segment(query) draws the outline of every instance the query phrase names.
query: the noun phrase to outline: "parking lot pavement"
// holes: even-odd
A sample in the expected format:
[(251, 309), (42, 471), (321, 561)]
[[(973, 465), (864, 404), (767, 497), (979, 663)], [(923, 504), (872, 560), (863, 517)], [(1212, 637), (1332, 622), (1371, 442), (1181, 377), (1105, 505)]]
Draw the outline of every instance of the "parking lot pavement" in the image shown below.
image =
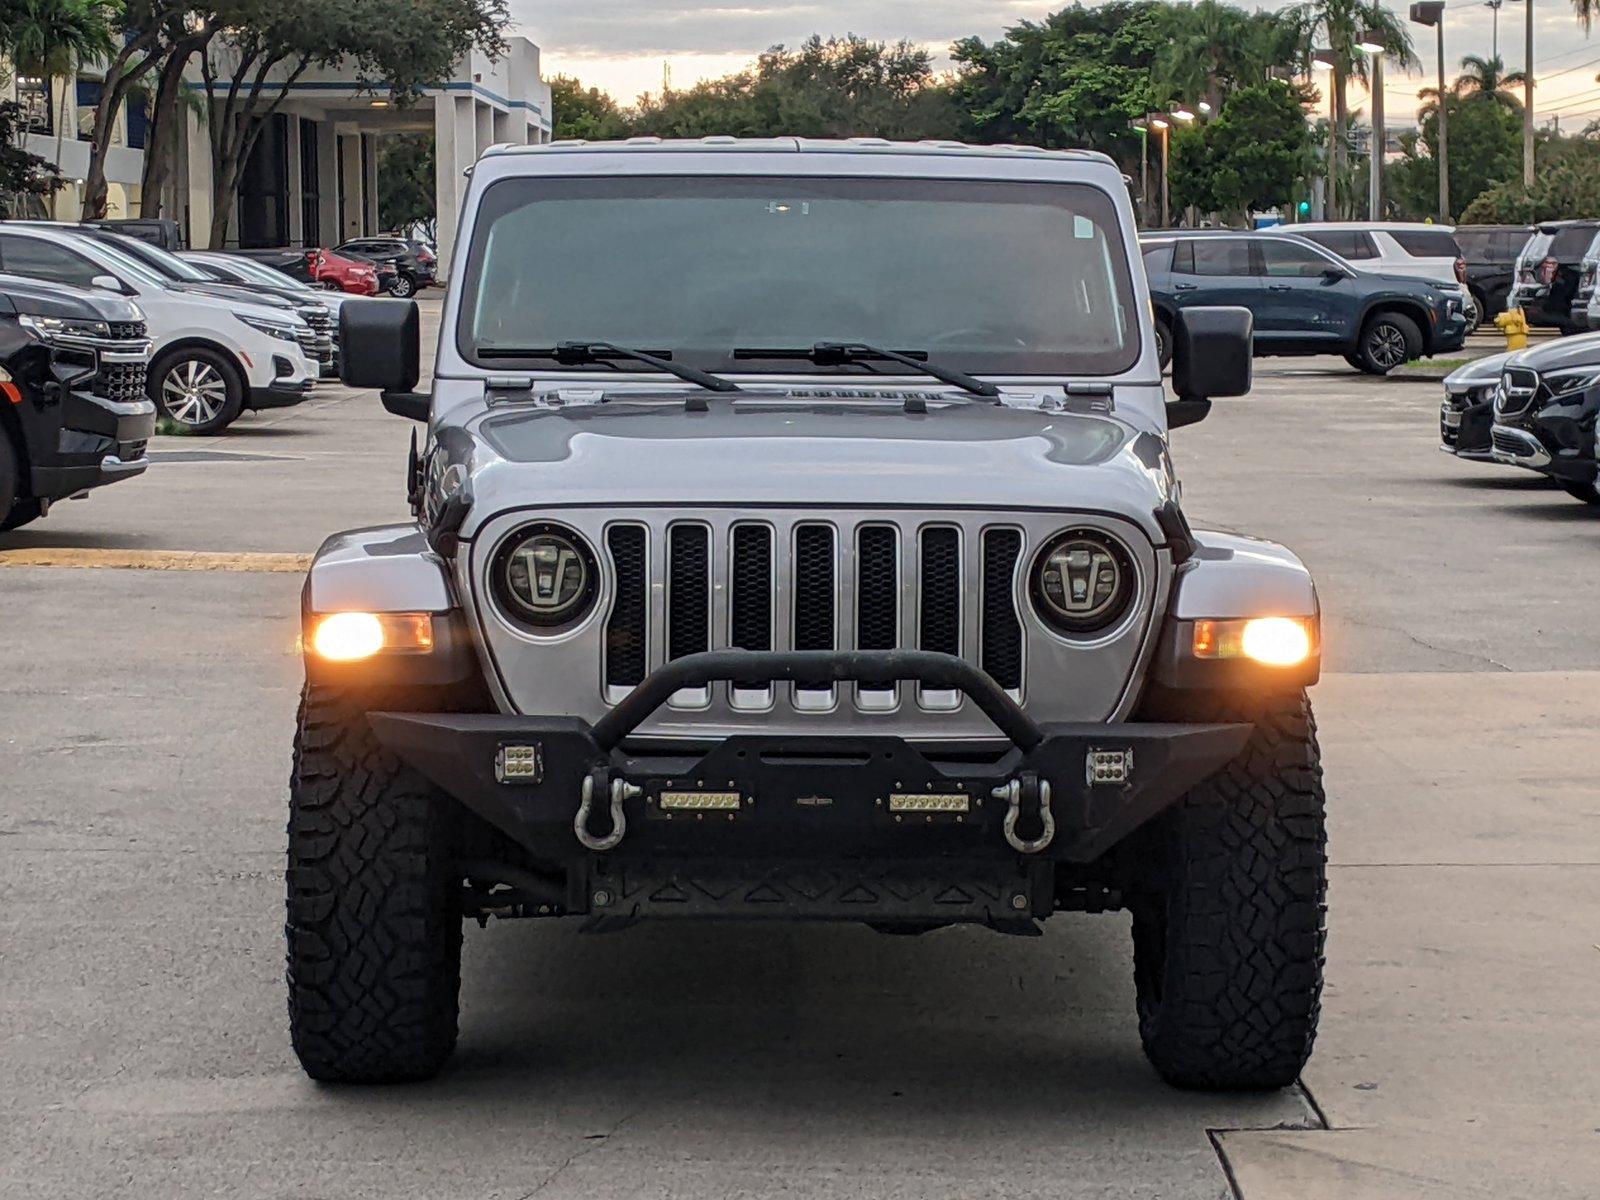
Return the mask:
[[(1315, 694), (1327, 761), (1333, 864), (1324, 1030), (1301, 1091), (1263, 1097), (1179, 1094), (1158, 1083), (1138, 1053), (1125, 917), (1060, 917), (1036, 940), (959, 930), (900, 940), (846, 928), (655, 927), (599, 937), (523, 922), (467, 930), (462, 1050), (444, 1079), (411, 1089), (323, 1090), (300, 1076), (288, 1050), (282, 988), (282, 850), (290, 734), (298, 685), (296, 575), (260, 558), (171, 560), (166, 568), (0, 566), (8, 661), (0, 683), (0, 1030), (8, 1085), (0, 1095), (0, 1194), (9, 1196), (642, 1197), (680, 1196), (1071, 1197), (1589, 1197), (1600, 1171), (1600, 801), (1594, 707), (1600, 691), (1600, 515), (1527, 476), (1452, 460), (1435, 450), (1437, 385), (1385, 383), (1319, 361), (1260, 364), (1257, 391), (1175, 437), (1193, 519), (1287, 541), (1319, 575), (1331, 671)], [(404, 517), (401, 476), (408, 427), (367, 398), (329, 389), (301, 409), (249, 419), (221, 442), (163, 438), (157, 452), (256, 455), (228, 463), (175, 458), (0, 542), (32, 551), (97, 548), (306, 553), (334, 528)]]

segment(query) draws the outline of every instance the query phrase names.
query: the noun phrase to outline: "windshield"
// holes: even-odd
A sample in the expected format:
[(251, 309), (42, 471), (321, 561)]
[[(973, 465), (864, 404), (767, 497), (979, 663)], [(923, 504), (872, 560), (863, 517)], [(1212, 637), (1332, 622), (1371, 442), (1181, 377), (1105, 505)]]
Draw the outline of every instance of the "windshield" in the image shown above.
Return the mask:
[(117, 245), (116, 249), (147, 264), (149, 268), (171, 281), (197, 283), (216, 282), (216, 276), (180, 258), (176, 255), (160, 247), (140, 242), (137, 247)]
[(118, 247), (96, 239), (89, 239), (89, 247), (94, 255), (124, 278), (147, 287), (166, 287), (167, 280), (153, 268), (125, 253)]
[[(316, 290), (286, 274), (254, 261), (240, 257), (228, 259), (225, 269), (254, 282), (282, 290), (302, 291), (314, 294)], [(202, 263), (208, 267), (217, 266), (212, 260), (206, 259)]]
[(486, 190), (466, 266), (457, 344), (469, 362), (503, 368), (517, 357), (507, 351), (598, 341), (660, 352), (706, 370), (794, 372), (793, 361), (733, 362), (736, 347), (801, 347), (838, 340), (927, 354), (932, 361), (967, 372), (1064, 375), (1115, 374), (1134, 365), (1139, 347), (1131, 278), (1112, 200), (1090, 185), (875, 179), (636, 177), (603, 179), (512, 179)]

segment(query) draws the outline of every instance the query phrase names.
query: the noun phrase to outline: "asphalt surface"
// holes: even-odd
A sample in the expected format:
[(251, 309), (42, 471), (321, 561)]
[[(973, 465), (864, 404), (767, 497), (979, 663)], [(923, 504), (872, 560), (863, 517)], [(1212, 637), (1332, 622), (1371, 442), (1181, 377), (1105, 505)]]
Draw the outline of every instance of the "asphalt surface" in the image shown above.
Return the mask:
[(1039, 940), (962, 930), (897, 940), (850, 928), (650, 927), (599, 937), (534, 922), (467, 929), (461, 1051), (443, 1079), (420, 1088), (337, 1090), (306, 1082), (288, 1049), (282, 983), (282, 859), (290, 740), (299, 679), (295, 561), (229, 558), (239, 552), (310, 553), (329, 531), (402, 518), (406, 425), (368, 397), (329, 388), (301, 408), (247, 418), (221, 440), (159, 439), (147, 477), (72, 503), (0, 543), (67, 566), (0, 566), (6, 668), (0, 682), (0, 1189), (5, 1197), (1076, 1197), (1592, 1197), (1600, 1174), (1600, 759), (1593, 720), (1600, 682), (1600, 514), (1511, 469), (1459, 463), (1436, 451), (1437, 384), (1370, 381), (1331, 361), (1261, 362), (1256, 392), (1174, 436), (1192, 520), (1284, 540), (1316, 571), (1327, 616), (1328, 676), (1316, 692), (1327, 766), (1333, 858), (1329, 974), (1322, 1035), (1302, 1088), (1271, 1096), (1195, 1096), (1166, 1089), (1140, 1057), (1126, 917), (1058, 917)]

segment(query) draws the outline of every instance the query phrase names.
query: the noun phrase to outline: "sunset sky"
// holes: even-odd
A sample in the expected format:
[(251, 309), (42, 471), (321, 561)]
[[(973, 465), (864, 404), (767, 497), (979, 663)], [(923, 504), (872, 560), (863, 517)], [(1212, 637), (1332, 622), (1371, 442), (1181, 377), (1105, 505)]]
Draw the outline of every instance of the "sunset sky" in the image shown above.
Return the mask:
[[(544, 50), (546, 75), (571, 74), (628, 102), (643, 91), (660, 91), (664, 65), (670, 63), (675, 87), (740, 69), (762, 50), (774, 44), (797, 44), (811, 34), (856, 34), (882, 40), (908, 39), (933, 51), (941, 67), (948, 65), (947, 49), (955, 39), (974, 34), (991, 40), (1019, 21), (1040, 18), (1064, 5), (1036, 0), (740, 0), (689, 7), (671, 0), (512, 0), (514, 18)], [(1536, 93), (1536, 112), (1558, 114), (1564, 127), (1578, 128), (1600, 115), (1600, 38), (1590, 39), (1573, 15), (1569, 0), (1543, 0), (1536, 7), (1535, 64), (1544, 80)], [(1492, 13), (1478, 0), (1450, 0), (1446, 20), (1446, 66), (1453, 74), (1463, 54), (1490, 54)], [(1413, 26), (1417, 53), (1425, 61), (1425, 74), (1404, 75), (1391, 70), (1385, 89), (1389, 121), (1396, 124), (1415, 113), (1418, 89), (1434, 82), (1434, 30)], [(1500, 52), (1510, 71), (1523, 66), (1523, 7), (1509, 2), (1500, 12)]]

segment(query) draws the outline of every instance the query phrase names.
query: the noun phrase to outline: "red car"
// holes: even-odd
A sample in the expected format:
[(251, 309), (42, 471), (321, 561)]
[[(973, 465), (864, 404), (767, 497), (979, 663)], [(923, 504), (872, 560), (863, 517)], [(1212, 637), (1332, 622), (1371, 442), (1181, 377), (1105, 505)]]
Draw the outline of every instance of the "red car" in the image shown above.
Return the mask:
[(326, 288), (364, 296), (373, 296), (381, 290), (380, 272), (372, 263), (359, 261), (325, 249), (307, 251), (306, 259), (308, 272), (312, 282)]

